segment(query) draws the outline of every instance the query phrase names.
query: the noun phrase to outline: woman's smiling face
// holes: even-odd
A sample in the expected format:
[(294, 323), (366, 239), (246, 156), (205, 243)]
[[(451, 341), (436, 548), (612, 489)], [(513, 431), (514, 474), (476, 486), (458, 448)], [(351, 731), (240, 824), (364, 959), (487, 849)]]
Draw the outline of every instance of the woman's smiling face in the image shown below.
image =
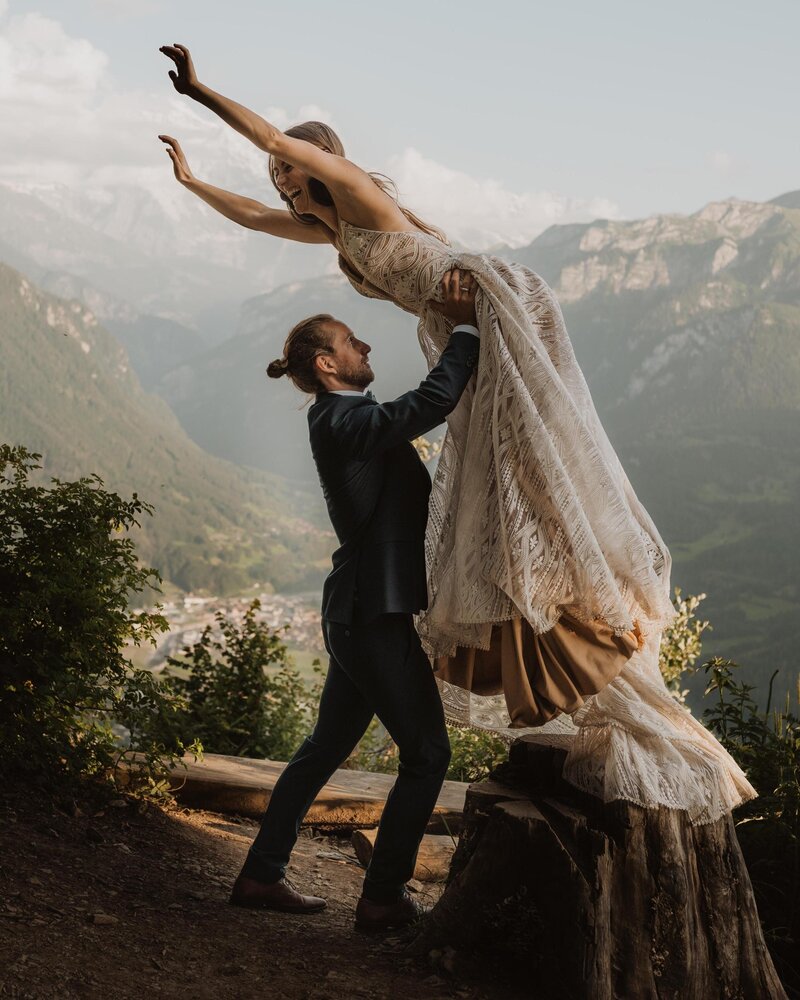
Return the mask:
[(292, 206), (295, 212), (300, 215), (307, 214), (313, 214), (314, 201), (309, 192), (309, 175), (297, 167), (276, 159), (273, 165), (273, 180), (279, 191)]

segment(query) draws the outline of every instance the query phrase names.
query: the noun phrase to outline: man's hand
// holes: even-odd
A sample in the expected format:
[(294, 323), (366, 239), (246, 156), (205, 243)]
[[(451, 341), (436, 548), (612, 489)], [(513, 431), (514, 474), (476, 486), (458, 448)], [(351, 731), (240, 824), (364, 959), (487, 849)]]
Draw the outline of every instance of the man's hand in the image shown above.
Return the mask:
[(195, 178), (189, 167), (182, 149), (177, 140), (167, 135), (163, 134), (157, 137), (166, 145), (168, 153), (172, 161), (174, 170), (175, 178), (184, 185)]
[(445, 273), (441, 282), (443, 297), (442, 302), (430, 302), (431, 307), (443, 315), (455, 325), (466, 324), (477, 326), (477, 320), (475, 308), (475, 299), (477, 284), (471, 272), (454, 269)]
[(174, 62), (177, 70), (170, 70), (168, 74), (179, 94), (190, 95), (197, 87), (199, 82), (193, 64), (191, 55), (187, 47), (176, 42), (173, 46), (162, 46), (159, 50)]

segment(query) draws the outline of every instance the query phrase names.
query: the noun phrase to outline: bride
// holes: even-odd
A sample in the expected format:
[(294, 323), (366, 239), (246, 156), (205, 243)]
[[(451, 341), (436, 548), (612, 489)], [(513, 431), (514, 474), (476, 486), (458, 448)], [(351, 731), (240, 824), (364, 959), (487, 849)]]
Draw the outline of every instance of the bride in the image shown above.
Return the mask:
[(175, 65), (169, 74), (177, 91), (204, 105), (269, 155), (269, 175), (288, 209), (275, 209), (195, 179), (177, 140), (162, 134), (177, 180), (216, 210), (242, 226), (304, 243), (330, 243), (338, 252), (339, 266), (359, 294), (389, 300), (419, 317), (418, 337), (429, 366), (434, 365), (450, 333), (447, 321), (435, 307), (443, 274), (456, 267), (477, 283), (476, 310), (483, 337), (479, 372), (450, 419), (434, 481), (426, 545), (429, 577), (429, 606), (418, 622), (420, 635), (436, 666), (449, 721), (492, 730), (511, 739), (528, 730), (568, 750), (564, 774), (576, 786), (599, 797), (686, 810), (693, 822), (709, 822), (756, 794), (746, 777), (714, 737), (669, 695), (657, 666), (661, 632), (675, 614), (670, 599), (670, 555), (651, 519), (638, 500), (601, 425), (551, 289), (531, 270), (488, 255), (455, 252), (443, 234), (397, 203), (391, 182), (346, 160), (340, 140), (327, 125), (311, 121), (282, 132), (256, 114), (200, 83), (187, 47), (177, 44), (160, 49)]

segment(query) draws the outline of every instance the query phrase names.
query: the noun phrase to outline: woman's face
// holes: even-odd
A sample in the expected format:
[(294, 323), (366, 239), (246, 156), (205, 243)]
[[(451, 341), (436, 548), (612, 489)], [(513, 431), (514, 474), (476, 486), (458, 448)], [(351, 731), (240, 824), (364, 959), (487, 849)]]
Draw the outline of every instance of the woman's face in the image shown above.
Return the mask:
[(314, 214), (314, 207), (315, 203), (309, 191), (309, 175), (300, 169), (282, 161), (275, 159), (273, 174), (275, 183), (279, 190), (288, 197), (296, 213), (300, 215), (307, 214)]

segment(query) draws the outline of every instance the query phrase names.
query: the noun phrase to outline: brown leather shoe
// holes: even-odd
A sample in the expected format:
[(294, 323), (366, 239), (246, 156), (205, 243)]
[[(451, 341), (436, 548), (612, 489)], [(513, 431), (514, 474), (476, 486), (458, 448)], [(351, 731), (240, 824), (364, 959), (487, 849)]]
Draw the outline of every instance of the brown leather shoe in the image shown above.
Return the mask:
[(242, 907), (266, 909), (290, 913), (312, 913), (321, 911), (327, 904), (323, 898), (301, 894), (288, 883), (285, 878), (269, 884), (239, 875), (232, 889), (229, 903)]
[(380, 931), (400, 928), (408, 925), (418, 920), (430, 911), (430, 907), (424, 906), (411, 897), (408, 892), (404, 892), (399, 901), (387, 904), (380, 903), (361, 897), (358, 902), (356, 910), (355, 929), (362, 931)]

